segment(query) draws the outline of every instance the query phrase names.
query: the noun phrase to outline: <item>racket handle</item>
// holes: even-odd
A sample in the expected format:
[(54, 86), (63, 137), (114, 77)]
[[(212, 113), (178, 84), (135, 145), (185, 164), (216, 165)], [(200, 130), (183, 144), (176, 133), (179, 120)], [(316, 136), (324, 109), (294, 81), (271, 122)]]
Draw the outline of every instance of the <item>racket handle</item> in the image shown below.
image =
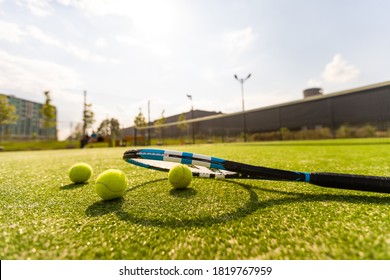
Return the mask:
[(320, 173), (310, 173), (310, 183), (320, 186), (334, 188), (355, 190), (376, 192), (385, 193), (390, 193), (390, 177), (369, 176), (359, 175), (328, 173), (318, 172)]

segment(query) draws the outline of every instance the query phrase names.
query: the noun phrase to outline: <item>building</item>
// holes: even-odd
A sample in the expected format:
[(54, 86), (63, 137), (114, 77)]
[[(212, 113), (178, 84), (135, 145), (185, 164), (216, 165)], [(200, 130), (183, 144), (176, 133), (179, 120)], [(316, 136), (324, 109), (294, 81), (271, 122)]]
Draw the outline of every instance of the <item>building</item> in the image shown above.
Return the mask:
[(35, 139), (57, 139), (57, 126), (48, 129), (44, 128), (44, 122), (41, 110), (44, 104), (34, 102), (23, 99), (18, 98), (14, 96), (9, 96), (4, 94), (0, 94), (0, 95), (7, 96), (9, 104), (15, 106), (18, 118), (16, 124), (0, 125), (0, 139), (26, 140)]
[[(332, 132), (344, 125), (355, 126), (371, 125), (381, 130), (386, 130), (390, 128), (390, 81), (386, 82), (323, 95), (320, 89), (317, 90), (317, 94), (313, 93), (316, 89), (309, 91), (305, 90), (303, 99), (291, 102), (246, 111), (245, 115), (247, 126), (247, 130), (249, 134), (265, 132), (277, 131), (282, 128), (286, 128), (292, 131), (307, 129), (312, 129), (329, 128)], [(213, 134), (222, 135), (236, 135), (242, 132), (243, 116), (242, 112), (227, 115), (223, 118), (213, 119), (199, 123), (198, 131), (206, 133), (211, 129)]]
[[(303, 92), (304, 98), (300, 100), (246, 111), (245, 114), (247, 129), (247, 133), (251, 134), (278, 131), (283, 128), (293, 131), (306, 130), (304, 129), (317, 130), (323, 128), (327, 128), (333, 132), (345, 125), (352, 126), (362, 126), (369, 125), (374, 127), (379, 130), (386, 131), (390, 130), (390, 81), (375, 84), (328, 94), (323, 94), (321, 89), (317, 88), (307, 89)], [(189, 120), (189, 125), (193, 125), (196, 138), (221, 137), (225, 138), (236, 137), (243, 133), (243, 113), (239, 112), (230, 114), (224, 114), (213, 112), (207, 116), (197, 117), (193, 120)], [(180, 137), (180, 133), (177, 123), (179, 115), (168, 118), (164, 130), (164, 136), (168, 138), (176, 138)], [(171, 127), (168, 123), (172, 123)]]

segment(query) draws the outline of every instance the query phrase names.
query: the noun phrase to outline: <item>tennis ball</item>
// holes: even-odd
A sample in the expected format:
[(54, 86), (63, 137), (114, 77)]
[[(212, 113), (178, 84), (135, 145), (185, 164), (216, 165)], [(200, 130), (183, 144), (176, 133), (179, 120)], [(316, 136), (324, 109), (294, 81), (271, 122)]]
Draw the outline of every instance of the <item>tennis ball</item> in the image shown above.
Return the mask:
[(83, 183), (89, 180), (91, 177), (93, 173), (93, 170), (91, 166), (85, 163), (78, 163), (76, 164), (75, 164), (69, 169), (68, 174), (71, 181), (75, 183)]
[(99, 175), (95, 183), (95, 190), (98, 195), (104, 200), (109, 200), (117, 198), (122, 197), (126, 190), (128, 184), (128, 180), (124, 172), (120, 170), (116, 169), (108, 169)]
[(192, 173), (190, 169), (185, 165), (180, 164), (170, 169), (169, 173), (168, 174), (168, 178), (171, 185), (176, 189), (183, 189), (187, 187), (190, 183), (192, 179)]

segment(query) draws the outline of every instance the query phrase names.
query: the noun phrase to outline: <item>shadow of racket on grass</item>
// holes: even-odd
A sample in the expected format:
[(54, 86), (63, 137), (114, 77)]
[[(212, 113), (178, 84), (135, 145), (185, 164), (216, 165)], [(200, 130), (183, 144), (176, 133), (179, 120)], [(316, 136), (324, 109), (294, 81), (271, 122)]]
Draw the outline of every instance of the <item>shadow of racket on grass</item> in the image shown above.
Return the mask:
[[(131, 223), (140, 224), (144, 226), (163, 227), (169, 227), (173, 228), (182, 227), (205, 227), (220, 223), (225, 223), (231, 220), (242, 218), (258, 209), (259, 200), (257, 194), (253, 191), (251, 185), (243, 184), (233, 181), (225, 181), (231, 184), (233, 184), (242, 188), (248, 193), (249, 197), (245, 204), (239, 207), (233, 208), (230, 212), (221, 214), (216, 216), (211, 213), (207, 213), (200, 217), (189, 217), (183, 218), (163, 217), (159, 216), (153, 217), (144, 217), (124, 210), (124, 204), (126, 203), (126, 199), (122, 197), (122, 198), (110, 201), (100, 201), (96, 202), (87, 208), (86, 213), (89, 216), (100, 216), (113, 213), (120, 219)], [(188, 199), (196, 195), (197, 191), (192, 188), (187, 188), (183, 190), (172, 190), (168, 193), (174, 197), (180, 199)], [(166, 180), (166, 178), (147, 182), (136, 186), (127, 191), (130, 192), (155, 182)]]
[[(197, 191), (194, 189), (190, 187), (183, 189), (171, 189), (169, 193), (171, 194), (169, 195), (179, 198), (188, 198), (193, 196), (197, 194)], [(138, 189), (154, 183), (165, 181), (167, 181), (167, 178), (159, 178), (161, 179), (157, 179), (150, 181), (148, 181), (130, 188), (126, 191), (126, 193), (134, 191)]]
[[(318, 194), (310, 194), (298, 192), (289, 192), (278, 190), (258, 187), (232, 180), (225, 180), (229, 183), (236, 187), (240, 187), (248, 193), (249, 197), (245, 203), (241, 206), (233, 208), (230, 212), (217, 215), (213, 215), (213, 213), (206, 213), (200, 217), (194, 217), (176, 218), (157, 215), (154, 217), (149, 216), (147, 217), (125, 210), (126, 198), (122, 198), (110, 201), (100, 201), (96, 202), (87, 208), (86, 213), (89, 216), (102, 216), (113, 212), (120, 220), (149, 227), (167, 227), (171, 228), (186, 227), (206, 227), (243, 218), (257, 211), (277, 206), (297, 203), (320, 202), (338, 202), (358, 204), (390, 205), (390, 196), (386, 197), (379, 197), (375, 194), (367, 193), (361, 195), (357, 194), (326, 194), (322, 193)], [(183, 190), (174, 190), (170, 192), (170, 195), (180, 198), (189, 198), (197, 194), (196, 190), (190, 188)], [(260, 201), (255, 190), (283, 195), (283, 197), (267, 199)], [(140, 184), (128, 190), (130, 192), (158, 181), (162, 181), (167, 179), (160, 179)]]
[(265, 200), (260, 205), (259, 209), (269, 207), (274, 205), (278, 205), (302, 202), (300, 203), (311, 202), (338, 202), (356, 204), (390, 205), (390, 195), (384, 196), (382, 194), (367, 192), (361, 192), (361, 194), (350, 194), (348, 190), (342, 190), (343, 194), (321, 193), (315, 194), (311, 194), (299, 192), (290, 192), (272, 189), (262, 188), (257, 186), (253, 186), (253, 189), (265, 192), (280, 194), (288, 196), (282, 198)]

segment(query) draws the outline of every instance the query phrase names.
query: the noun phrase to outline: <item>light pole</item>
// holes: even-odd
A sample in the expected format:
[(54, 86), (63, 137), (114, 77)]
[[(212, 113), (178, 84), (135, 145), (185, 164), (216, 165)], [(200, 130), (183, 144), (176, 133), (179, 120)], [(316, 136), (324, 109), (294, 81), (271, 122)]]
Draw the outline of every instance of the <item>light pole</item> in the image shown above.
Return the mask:
[[(194, 117), (193, 112), (194, 112), (193, 108), (192, 95), (187, 94), (187, 98), (191, 101), (191, 119), (195, 118)], [(191, 125), (192, 129), (192, 136), (193, 144), (195, 144), (195, 134), (194, 125), (196, 124), (192, 123)]]
[(151, 126), (150, 117), (150, 98), (148, 101), (148, 141), (147, 145), (149, 145), (150, 147), (151, 143), (151, 133), (150, 124)]
[(85, 89), (83, 93), (84, 94), (83, 115), (83, 131), (82, 129), (83, 133), (82, 138), (84, 138), (86, 134), (86, 125), (85, 118), (87, 117), (85, 117), (87, 109), (87, 92)]
[(247, 142), (247, 132), (246, 117), (245, 113), (244, 98), (244, 82), (251, 77), (251, 74), (247, 74), (249, 75), (245, 78), (238, 78), (237, 75), (234, 75), (235, 79), (237, 79), (241, 84), (242, 101), (242, 105), (243, 123), (243, 128), (244, 138), (244, 142)]

